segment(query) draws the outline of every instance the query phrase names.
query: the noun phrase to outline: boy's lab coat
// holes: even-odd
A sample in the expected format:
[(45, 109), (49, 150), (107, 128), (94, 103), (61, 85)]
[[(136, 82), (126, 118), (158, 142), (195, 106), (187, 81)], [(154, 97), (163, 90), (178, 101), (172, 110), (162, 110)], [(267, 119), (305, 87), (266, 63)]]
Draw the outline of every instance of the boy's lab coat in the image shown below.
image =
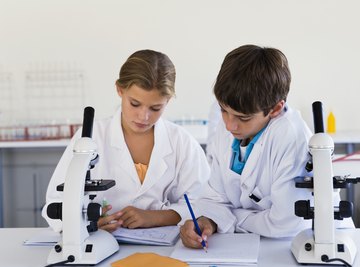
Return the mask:
[[(121, 113), (119, 109), (114, 117), (99, 121), (95, 121), (92, 137), (98, 147), (99, 161), (91, 171), (91, 179), (112, 179), (116, 180), (116, 185), (106, 191), (99, 192), (95, 201), (101, 203), (103, 196), (112, 207), (110, 213), (118, 211), (130, 205), (143, 209), (161, 210), (172, 209), (178, 213), (183, 220), (191, 217), (182, 196), (187, 193), (190, 199), (196, 198), (202, 186), (207, 180), (209, 176), (209, 167), (204, 152), (198, 142), (187, 132), (179, 126), (160, 118), (155, 125), (155, 142), (147, 172), (143, 184), (141, 184), (131, 156), (124, 139), (121, 123)], [(64, 182), (67, 169), (73, 155), (72, 149), (75, 141), (82, 135), (79, 130), (65, 151), (55, 170), (48, 187), (46, 198), (46, 202), (61, 202), (63, 193), (56, 191), (56, 186)], [(57, 231), (61, 230), (61, 221), (48, 218), (46, 211), (47, 205), (44, 206), (42, 214), (49, 224)], [(79, 177), (80, 180), (86, 177)]]
[[(198, 213), (210, 218), (217, 223), (219, 232), (235, 231), (240, 232), (253, 232), (264, 236), (275, 237), (292, 236), (305, 227), (311, 227), (311, 220), (306, 221), (302, 218), (295, 216), (294, 211), (294, 204), (296, 200), (305, 200), (312, 199), (310, 190), (295, 187), (294, 177), (307, 175), (305, 165), (309, 158), (308, 153), (308, 141), (312, 134), (298, 112), (287, 107), (282, 114), (271, 120), (264, 132), (255, 144), (241, 175), (234, 172), (230, 169), (230, 161), (232, 156), (231, 145), (234, 138), (225, 128), (224, 123), (218, 130), (214, 142), (213, 160), (211, 168), (211, 176), (203, 199), (197, 202), (196, 207)], [(257, 202), (248, 196), (253, 195), (261, 200)], [(338, 193), (335, 198), (339, 200)]]

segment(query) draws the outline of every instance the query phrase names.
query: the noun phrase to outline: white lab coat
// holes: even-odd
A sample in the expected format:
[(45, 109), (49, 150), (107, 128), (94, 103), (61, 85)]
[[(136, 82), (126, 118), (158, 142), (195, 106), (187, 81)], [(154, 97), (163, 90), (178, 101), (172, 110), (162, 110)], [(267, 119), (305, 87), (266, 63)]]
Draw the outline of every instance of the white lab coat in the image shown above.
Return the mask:
[[(113, 117), (99, 121), (94, 122), (92, 137), (98, 147), (99, 161), (91, 171), (91, 179), (113, 179), (117, 182), (115, 186), (97, 195), (94, 201), (101, 203), (104, 196), (107, 202), (113, 206), (112, 213), (131, 205), (141, 209), (162, 210), (172, 209), (178, 213), (183, 220), (190, 218), (190, 214), (183, 197), (185, 192), (192, 201), (198, 196), (203, 184), (208, 180), (210, 170), (204, 152), (198, 142), (187, 132), (179, 126), (160, 118), (155, 125), (155, 141), (148, 168), (143, 184), (141, 184), (133, 161), (124, 139), (121, 123), (121, 110), (119, 109)], [(65, 175), (73, 154), (72, 149), (75, 141), (82, 135), (79, 130), (65, 151), (54, 172), (48, 187), (46, 198), (47, 203), (61, 201), (63, 193), (56, 191), (56, 186), (64, 182)], [(55, 231), (61, 230), (61, 221), (49, 219), (46, 213), (47, 204), (42, 211), (43, 216)]]
[[(295, 188), (294, 177), (306, 175), (305, 165), (309, 158), (308, 153), (308, 141), (311, 136), (311, 132), (298, 112), (286, 107), (280, 115), (270, 121), (267, 127), (255, 144), (241, 175), (234, 172), (229, 168), (232, 155), (231, 146), (234, 138), (225, 128), (223, 122), (218, 129), (214, 142), (213, 159), (210, 180), (202, 198), (195, 205), (198, 214), (211, 218), (218, 225), (218, 232), (251, 232), (270, 237), (281, 237), (294, 235), (305, 227), (310, 227), (311, 221), (306, 221), (294, 215), (294, 201), (299, 200), (306, 200), (312, 198), (310, 190), (306, 189)], [(250, 198), (251, 193), (261, 199), (258, 203)]]
[(207, 126), (208, 131), (207, 132), (208, 134), (206, 142), (206, 155), (209, 163), (211, 164), (212, 160), (213, 146), (214, 146), (213, 141), (214, 137), (216, 134), (217, 128), (220, 123), (223, 123), (220, 106), (219, 105), (218, 101), (215, 101), (211, 106), (209, 111), (208, 118), (208, 128)]

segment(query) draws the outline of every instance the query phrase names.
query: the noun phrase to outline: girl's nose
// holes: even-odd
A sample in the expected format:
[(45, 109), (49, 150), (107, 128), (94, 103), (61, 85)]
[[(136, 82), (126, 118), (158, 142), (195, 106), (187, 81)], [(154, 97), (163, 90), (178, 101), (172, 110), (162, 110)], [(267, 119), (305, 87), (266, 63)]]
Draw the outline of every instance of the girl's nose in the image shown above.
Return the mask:
[(138, 116), (141, 121), (147, 121), (149, 118), (150, 113), (148, 109), (146, 108), (142, 109), (139, 113)]

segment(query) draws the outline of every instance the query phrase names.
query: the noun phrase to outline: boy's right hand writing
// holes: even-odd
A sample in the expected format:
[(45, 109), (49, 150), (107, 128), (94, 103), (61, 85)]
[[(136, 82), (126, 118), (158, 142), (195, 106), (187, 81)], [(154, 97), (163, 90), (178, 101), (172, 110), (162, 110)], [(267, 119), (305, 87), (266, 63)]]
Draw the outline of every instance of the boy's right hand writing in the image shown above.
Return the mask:
[(184, 245), (185, 246), (191, 248), (202, 248), (202, 247), (201, 243), (202, 239), (206, 242), (206, 247), (207, 245), (207, 238), (213, 234), (216, 230), (217, 226), (213, 221), (206, 217), (201, 217), (197, 219), (198, 224), (202, 233), (202, 237), (199, 236), (196, 231), (195, 228), (194, 222), (191, 220), (187, 220), (184, 225), (181, 226), (180, 231), (180, 237)]
[(114, 231), (122, 225), (123, 221), (118, 219), (124, 214), (120, 211), (109, 215), (105, 215), (112, 209), (112, 206), (111, 205), (107, 205), (102, 208), (102, 215), (98, 221), (97, 224), (99, 229), (105, 230), (109, 232), (113, 232)]

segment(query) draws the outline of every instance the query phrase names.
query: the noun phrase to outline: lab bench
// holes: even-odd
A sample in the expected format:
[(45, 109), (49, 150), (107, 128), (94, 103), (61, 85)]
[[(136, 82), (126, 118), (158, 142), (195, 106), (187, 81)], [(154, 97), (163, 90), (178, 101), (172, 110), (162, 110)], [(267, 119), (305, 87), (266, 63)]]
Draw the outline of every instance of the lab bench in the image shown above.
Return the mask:
[(359, 143), (360, 145), (360, 130), (350, 130), (348, 131), (339, 131), (333, 134), (330, 134), (330, 135), (336, 145), (335, 149), (341, 145), (345, 145), (345, 152), (346, 154), (350, 154), (356, 151), (356, 150), (360, 150)]
[[(1, 262), (2, 266), (13, 267), (25, 266), (32, 267), (45, 266), (47, 258), (52, 247), (46, 246), (24, 246), (23, 241), (41, 233), (45, 228), (5, 228), (0, 230), (0, 250), (2, 253)], [(287, 267), (306, 266), (297, 263), (291, 252), (291, 238), (271, 238), (261, 237), (257, 264), (249, 266), (264, 267)], [(109, 267), (112, 263), (131, 255), (135, 253), (155, 253), (164, 256), (169, 256), (174, 249), (174, 246), (159, 246), (141, 245), (121, 244), (118, 252), (103, 261), (96, 266), (101, 267)], [(352, 237), (357, 247), (357, 255), (352, 266), (360, 266), (360, 229), (342, 229), (338, 230)], [(211, 263), (204, 265), (189, 265), (192, 266), (209, 266)], [(327, 265), (315, 265), (318, 266), (329, 266)]]
[(26, 141), (0, 142), (0, 227), (18, 227), (31, 226), (38, 227), (47, 225), (41, 216), (41, 209), (45, 202), (45, 196), (48, 184), (52, 174), (60, 158), (69, 142), (68, 138), (60, 140), (36, 141)]

